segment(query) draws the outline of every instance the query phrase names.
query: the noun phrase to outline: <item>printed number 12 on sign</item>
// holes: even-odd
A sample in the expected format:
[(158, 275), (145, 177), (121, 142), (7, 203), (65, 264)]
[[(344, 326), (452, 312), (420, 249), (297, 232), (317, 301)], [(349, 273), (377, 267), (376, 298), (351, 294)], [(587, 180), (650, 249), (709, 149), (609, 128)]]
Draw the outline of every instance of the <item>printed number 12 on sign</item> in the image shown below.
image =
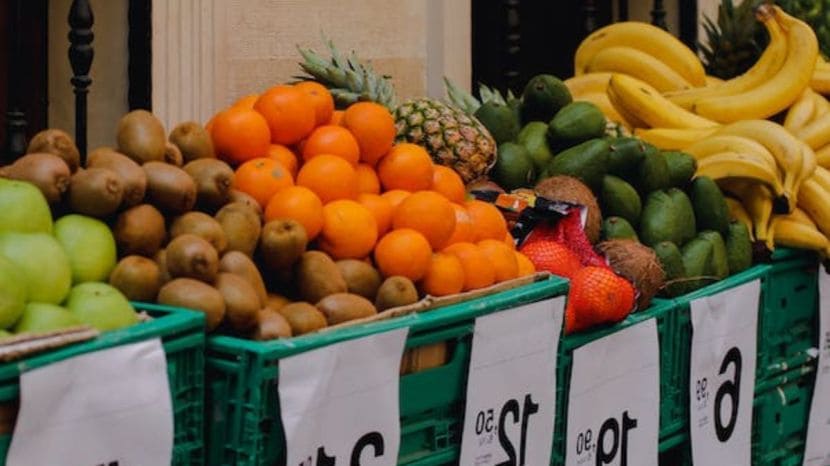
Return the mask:
[(760, 281), (756, 280), (715, 295), (697, 299), (691, 302), (691, 318), (693, 331), (691, 349), (690, 387), (690, 424), (693, 464), (721, 464), (735, 466), (749, 466), (751, 462), (751, 429), (756, 360), (757, 324), (760, 289)]

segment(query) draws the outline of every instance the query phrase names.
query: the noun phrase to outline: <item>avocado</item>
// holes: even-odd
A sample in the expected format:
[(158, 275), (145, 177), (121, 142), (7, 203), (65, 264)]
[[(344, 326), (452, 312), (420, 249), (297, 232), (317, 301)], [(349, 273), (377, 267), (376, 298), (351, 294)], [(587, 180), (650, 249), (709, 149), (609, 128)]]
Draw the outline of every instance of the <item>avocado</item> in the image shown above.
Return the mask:
[(498, 146), (498, 153), (496, 162), (490, 173), (491, 179), (504, 189), (510, 191), (519, 188), (528, 187), (532, 185), (535, 180), (536, 173), (534, 164), (527, 150), (524, 146), (509, 141)]
[(690, 196), (695, 213), (699, 228), (702, 230), (714, 230), (724, 234), (728, 233), (729, 221), (729, 209), (723, 194), (717, 184), (711, 178), (702, 176), (695, 178), (690, 189)]
[(592, 103), (583, 101), (569, 103), (558, 112), (549, 123), (548, 135), (555, 143), (570, 146), (595, 138), (602, 137), (605, 131), (606, 119), (601, 110)]
[(712, 279), (708, 276), (712, 261), (713, 247), (712, 242), (702, 238), (695, 238), (684, 246), (682, 250), (683, 263), (687, 278), (696, 278), (696, 280), (690, 280), (686, 282), (686, 293), (702, 287), (709, 283)]
[(713, 275), (719, 279), (725, 278), (730, 275), (730, 270), (728, 264), (727, 249), (723, 238), (719, 232), (710, 230), (706, 230), (699, 233), (698, 237), (705, 239), (711, 243), (713, 247), (712, 250), (711, 267)]
[(686, 153), (677, 151), (664, 151), (663, 154), (666, 160), (668, 168), (670, 183), (673, 187), (685, 188), (692, 179), (697, 169), (697, 164), (695, 159), (690, 155)]
[(642, 140), (632, 137), (622, 137), (618, 138), (607, 138), (610, 146), (608, 173), (631, 181), (637, 173), (639, 165), (645, 156), (646, 150), (646, 145)]
[(725, 237), (727, 258), (730, 274), (738, 273), (748, 268), (752, 265), (752, 244), (748, 228), (742, 222), (731, 222), (728, 227), (728, 231)]
[(562, 81), (553, 75), (544, 74), (536, 76), (529, 80), (522, 94), (522, 103), (521, 108), (522, 118), (524, 122), (536, 121), (549, 122), (556, 114), (559, 110), (572, 101), (572, 97), (568, 89)]
[(593, 139), (559, 153), (549, 165), (549, 172), (554, 175), (568, 175), (579, 179), (589, 186), (594, 192), (598, 192), (602, 185), (602, 180), (607, 170), (609, 149), (608, 143), (602, 139)]
[(668, 241), (663, 241), (654, 246), (654, 251), (664, 271), (666, 284), (664, 290), (664, 294), (669, 297), (674, 297), (683, 294), (686, 288), (683, 280), (686, 276), (682, 255), (679, 248), (673, 243)]
[(682, 190), (675, 188), (671, 188), (666, 192), (672, 200), (680, 234), (680, 241), (676, 244), (684, 244), (693, 238), (698, 230), (696, 223), (696, 219), (691, 202), (686, 194)]
[(675, 205), (675, 200), (665, 191), (654, 191), (647, 197), (640, 220), (640, 238), (643, 243), (649, 246), (653, 246), (663, 241), (670, 241), (676, 244), (683, 244), (688, 232), (684, 232), (682, 223), (679, 218), (679, 213)]
[(509, 106), (499, 103), (490, 101), (484, 103), (475, 111), (474, 115), (488, 130), (498, 144), (514, 141), (517, 137), (519, 132), (519, 122), (513, 110)]
[(607, 175), (603, 178), (601, 200), (602, 204), (601, 209), (604, 215), (609, 216), (618, 216), (624, 218), (632, 226), (637, 227), (639, 223), (642, 206), (641, 200), (636, 190), (628, 183), (622, 179), (611, 175)]
[(637, 178), (635, 185), (640, 193), (644, 195), (657, 190), (670, 188), (671, 184), (669, 174), (668, 165), (665, 157), (660, 150), (651, 145), (647, 145), (644, 156), (638, 167)]
[(611, 216), (604, 219), (602, 224), (601, 233), (602, 240), (621, 239), (631, 239), (639, 241), (635, 230), (623, 217)]
[(548, 125), (542, 122), (530, 122), (522, 128), (517, 137), (517, 142), (526, 148), (536, 167), (537, 171), (541, 172), (554, 159), (554, 154), (548, 143), (547, 136)]

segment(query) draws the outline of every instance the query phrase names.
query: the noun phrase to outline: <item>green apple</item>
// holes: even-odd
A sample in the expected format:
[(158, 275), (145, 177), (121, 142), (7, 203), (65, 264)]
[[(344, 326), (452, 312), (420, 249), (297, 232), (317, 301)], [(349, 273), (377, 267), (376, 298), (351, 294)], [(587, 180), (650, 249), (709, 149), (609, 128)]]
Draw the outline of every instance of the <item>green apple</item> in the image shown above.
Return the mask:
[(50, 208), (42, 192), (34, 185), (27, 182), (4, 179), (0, 179), (0, 233), (10, 231), (14, 232), (29, 233), (37, 232), (48, 233), (52, 232), (52, 218)]
[(76, 316), (67, 309), (57, 305), (46, 303), (29, 302), (26, 306), (23, 314), (14, 327), (14, 333), (41, 333), (58, 330), (75, 326), (82, 325)]
[(43, 233), (26, 233), (6, 232), (0, 234), (0, 255), (4, 256), (15, 265), (26, 283), (27, 291), (27, 299), (31, 301), (58, 304), (64, 300), (71, 286), (71, 271), (68, 259), (60, 244), (52, 235)]
[(72, 284), (107, 280), (117, 261), (116, 243), (111, 231), (105, 223), (97, 219), (81, 215), (73, 214), (62, 217), (54, 223), (54, 235), (62, 246), (68, 257), (72, 273)]
[(0, 328), (7, 328), (16, 322), (20, 317), (24, 310), (27, 299), (27, 289), (19, 270), (15, 265), (3, 256), (0, 255)]
[(66, 301), (66, 306), (78, 319), (82, 323), (90, 325), (102, 331), (114, 330), (135, 324), (138, 320), (135, 310), (124, 295), (117, 289), (105, 283), (89, 282), (73, 286)]

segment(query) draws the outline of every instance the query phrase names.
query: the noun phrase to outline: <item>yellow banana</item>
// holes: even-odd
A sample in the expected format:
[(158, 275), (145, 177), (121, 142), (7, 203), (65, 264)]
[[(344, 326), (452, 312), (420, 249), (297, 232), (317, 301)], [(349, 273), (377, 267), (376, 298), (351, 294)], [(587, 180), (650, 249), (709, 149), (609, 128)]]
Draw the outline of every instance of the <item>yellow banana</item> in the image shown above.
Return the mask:
[(787, 56), (787, 39), (781, 27), (772, 14), (765, 14), (760, 17), (770, 37), (769, 44), (755, 64), (745, 73), (732, 79), (725, 81), (721, 84), (681, 91), (667, 93), (666, 97), (674, 103), (686, 109), (691, 109), (696, 101), (709, 97), (727, 96), (742, 93), (759, 86), (778, 72), (781, 68)]
[(731, 221), (732, 220), (745, 224), (750, 234), (750, 238), (754, 241), (754, 231), (752, 219), (740, 201), (729, 196), (724, 196), (729, 209)]
[(709, 75), (707, 74), (705, 77), (706, 83), (706, 87), (709, 87), (724, 84), (724, 80), (715, 76)]
[(754, 118), (767, 118), (789, 107), (808, 86), (814, 69), (818, 52), (818, 44), (815, 34), (809, 25), (786, 14), (778, 6), (760, 5), (759, 10), (772, 8), (777, 19), (785, 30), (788, 44), (788, 55), (780, 70), (773, 76), (762, 84), (746, 92), (726, 96), (705, 98), (693, 103), (692, 111), (708, 119), (725, 123)]
[(698, 162), (696, 176), (707, 176), (715, 180), (736, 178), (748, 180), (765, 185), (770, 189), (775, 197), (787, 197), (774, 166), (767, 163), (763, 160), (748, 154), (727, 152), (709, 156)]
[(603, 93), (588, 93), (580, 95), (574, 95), (573, 100), (576, 101), (586, 101), (592, 103), (598, 107), (606, 117), (607, 119), (621, 124), (629, 130), (632, 128), (631, 124), (622, 117), (611, 103), (606, 93), (602, 92)]
[(588, 73), (607, 72), (627, 74), (651, 85), (660, 92), (676, 91), (693, 87), (681, 75), (665, 64), (658, 58), (631, 47), (623, 46), (605, 48), (595, 54), (589, 63), (587, 69)]
[(772, 248), (772, 239), (769, 228), (774, 206), (772, 195), (766, 186), (756, 183), (737, 180), (737, 182), (732, 181), (725, 183), (720, 183), (724, 188), (727, 191), (738, 197), (752, 220), (752, 230), (757, 241), (761, 241), (767, 244), (768, 248)]
[(810, 94), (814, 102), (814, 112), (811, 118), (811, 121), (821, 117), (830, 112), (830, 102), (828, 102), (826, 98), (816, 92), (811, 90)]
[(817, 228), (813, 220), (800, 208), (796, 207), (793, 212), (787, 215), (778, 215), (778, 217), (805, 224), (810, 225), (815, 228)]
[(821, 188), (830, 193), (830, 172), (826, 169), (821, 167), (817, 167), (813, 174), (809, 179), (817, 183)]
[(814, 151), (806, 144), (802, 142), (802, 164), (795, 190), (792, 194), (797, 198), (797, 189), (799, 189), (804, 180), (811, 178), (818, 167), (817, 158)]
[(808, 144), (811, 148), (816, 149), (820, 148), (830, 143), (830, 112), (810, 123), (794, 133), (798, 138)]
[(830, 242), (825, 235), (820, 232), (815, 225), (812, 225), (793, 220), (785, 216), (776, 216), (772, 218), (771, 227), (771, 234), (774, 240), (775, 245), (817, 251), (825, 256), (830, 246)]
[(702, 63), (696, 54), (674, 36), (662, 29), (643, 22), (626, 21), (612, 24), (594, 31), (580, 44), (575, 54), (575, 72), (577, 76), (585, 73), (589, 63), (597, 53), (607, 48), (617, 46), (626, 46), (634, 48), (652, 56), (657, 57), (694, 86), (705, 86), (705, 73)]
[(564, 81), (564, 83), (573, 96), (594, 93), (605, 93), (612, 73), (589, 73), (578, 76), (572, 77)]
[(661, 128), (644, 129), (638, 128), (634, 132), (635, 136), (663, 150), (682, 150), (702, 139), (708, 137), (716, 132), (717, 128), (691, 129)]
[(830, 168), (830, 145), (827, 145), (816, 151), (815, 152), (817, 163), (820, 167), (826, 168)]
[(608, 95), (614, 105), (623, 115), (630, 114), (651, 127), (668, 128), (706, 128), (718, 126), (715, 122), (698, 116), (673, 104), (667, 100), (653, 87), (633, 77), (621, 74), (614, 74), (609, 82)]
[(813, 73), (810, 83), (810, 88), (820, 94), (830, 94), (830, 68), (820, 67), (817, 66)]
[(727, 135), (719, 135), (706, 138), (701, 140), (684, 149), (685, 152), (693, 156), (696, 160), (700, 161), (711, 155), (726, 152), (732, 152), (753, 154), (757, 157), (764, 159), (770, 166), (777, 167), (776, 160), (766, 147), (755, 141), (741, 136)]
[(785, 118), (784, 127), (788, 130), (794, 133), (804, 127), (810, 122), (815, 110), (815, 101), (812, 97), (812, 90), (806, 89), (799, 98), (789, 109)]
[(821, 186), (818, 182), (813, 179), (808, 179), (803, 183), (799, 194), (798, 205), (813, 221), (824, 235), (830, 234), (830, 193)]

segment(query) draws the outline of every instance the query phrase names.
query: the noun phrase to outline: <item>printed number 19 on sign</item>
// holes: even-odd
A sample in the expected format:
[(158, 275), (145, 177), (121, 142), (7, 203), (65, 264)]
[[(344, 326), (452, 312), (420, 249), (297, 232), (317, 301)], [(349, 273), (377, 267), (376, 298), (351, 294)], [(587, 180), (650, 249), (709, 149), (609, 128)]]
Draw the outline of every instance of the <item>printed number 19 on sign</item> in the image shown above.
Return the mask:
[(592, 450), (595, 450), (595, 465), (599, 466), (612, 464), (619, 456), (620, 466), (627, 466), (628, 460), (629, 432), (637, 427), (637, 420), (629, 417), (629, 411), (624, 411), (619, 420), (615, 418), (607, 418), (600, 427), (594, 444), (593, 430), (589, 429), (577, 435), (576, 455), (580, 457), (587, 453), (589, 458)]

